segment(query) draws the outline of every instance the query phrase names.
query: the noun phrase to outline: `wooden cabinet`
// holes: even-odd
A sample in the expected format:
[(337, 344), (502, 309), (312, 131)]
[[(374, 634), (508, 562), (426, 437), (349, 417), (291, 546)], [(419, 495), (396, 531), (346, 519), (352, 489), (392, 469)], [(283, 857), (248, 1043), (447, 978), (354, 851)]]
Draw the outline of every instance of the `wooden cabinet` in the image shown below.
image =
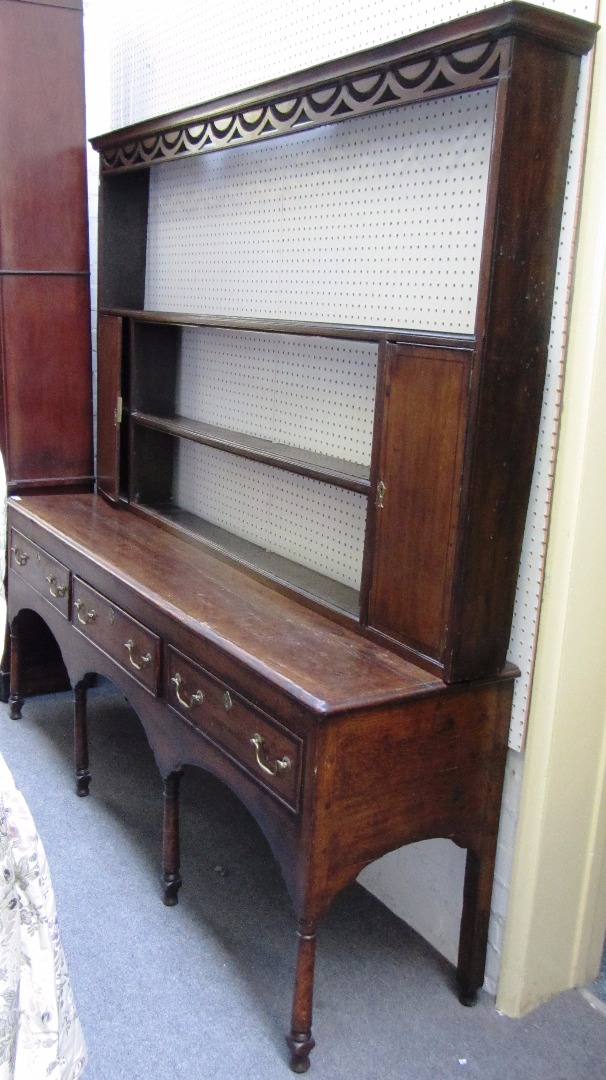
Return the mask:
[[(90, 305), (84, 115), (84, 86), (81, 0), (26, 2), (22, 0), (0, 0), (0, 445), (9, 493), (45, 490), (93, 490), (93, 464)], [(39, 625), (35, 649), (32, 645), (27, 685), (23, 671), (22, 688), (32, 693), (66, 688), (66, 675), (54, 644)], [(8, 700), (8, 659), (4, 656), (0, 676), (0, 695)]]
[[(280, 864), (299, 922), (292, 1023), (288, 1043), (295, 1072), (309, 1066), (315, 940), (318, 921), (336, 894), (371, 860), (406, 843), (441, 835), (468, 849), (457, 975), (461, 999), (469, 1005), (482, 984), (514, 669), (506, 655), (539, 420), (568, 151), (581, 56), (594, 41), (595, 26), (521, 3), (510, 3), (372, 50), (92, 140), (101, 157), (97, 494), (43, 494), (11, 505), (12, 557), (9, 575), (13, 716), (21, 712), (21, 665), (33, 611), (46, 621), (61, 649), (75, 694), (77, 790), (86, 795), (90, 776), (86, 738), (86, 689), (91, 673), (102, 673), (122, 688), (141, 718), (166, 786), (163, 870), (166, 903), (175, 903), (179, 886), (178, 781), (186, 761), (212, 771), (233, 789), (254, 815)], [(473, 326), (471, 332), (265, 317), (262, 293), (251, 314), (145, 309), (153, 169), (196, 156), (255, 143), (447, 96), (483, 94), (488, 87), (494, 100)], [(368, 454), (299, 437), (283, 438), (251, 419), (250, 393), (240, 390), (248, 412), (241, 422), (199, 406), (183, 387), (186, 370), (202, 377), (220, 340), (235, 333), (254, 351), (351, 343), (375, 352)], [(224, 488), (223, 476), (262, 474), (279, 504), (283, 478), (313, 487), (315, 524), (337, 496), (350, 500), (359, 525), (354, 572), (346, 580), (324, 557), (322, 538), (313, 561), (283, 546), (255, 487), (246, 499), (257, 515), (245, 526), (242, 484), (227, 515), (207, 512), (184, 491), (183, 461), (198, 454), (201, 489)], [(43, 552), (41, 578), (22, 558)], [(293, 533), (307, 524), (294, 508)], [(66, 585), (67, 608), (53, 594)], [(230, 393), (220, 374), (218, 396)]]
[(85, 160), (82, 1), (30, 3), (0, 0), (0, 299), (2, 307), (0, 326), (0, 444), (10, 493), (52, 487), (91, 490), (93, 482), (89, 267)]

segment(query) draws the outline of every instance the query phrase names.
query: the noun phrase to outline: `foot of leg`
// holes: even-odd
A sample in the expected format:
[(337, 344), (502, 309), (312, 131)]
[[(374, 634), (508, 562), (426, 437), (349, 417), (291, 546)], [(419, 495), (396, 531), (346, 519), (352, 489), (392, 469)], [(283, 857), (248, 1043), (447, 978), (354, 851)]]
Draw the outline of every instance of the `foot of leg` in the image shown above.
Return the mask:
[(22, 713), (23, 699), (14, 693), (9, 696), (9, 712), (10, 718), (15, 720), (22, 718)]
[(297, 932), (298, 946), (290, 1034), (285, 1038), (291, 1054), (290, 1067), (293, 1072), (300, 1073), (306, 1072), (310, 1066), (309, 1056), (315, 1045), (311, 1030), (316, 939), (316, 925), (301, 919)]
[(182, 884), (180, 872), (179, 804), (179, 785), (183, 770), (177, 768), (164, 779), (164, 810), (163, 833), (163, 871), (162, 875), (163, 901), (166, 906), (175, 906), (178, 902), (178, 892)]
[(459, 1002), (466, 1007), (472, 1007), (477, 1004), (478, 996), (477, 990), (466, 991), (460, 987), (458, 995)]
[(468, 1007), (476, 1004), (478, 992), (483, 986), (490, 913), (490, 908), (496, 849), (496, 839), (485, 840), (478, 853), (470, 849), (467, 853), (463, 904), (457, 973), (458, 994), (460, 1003)]

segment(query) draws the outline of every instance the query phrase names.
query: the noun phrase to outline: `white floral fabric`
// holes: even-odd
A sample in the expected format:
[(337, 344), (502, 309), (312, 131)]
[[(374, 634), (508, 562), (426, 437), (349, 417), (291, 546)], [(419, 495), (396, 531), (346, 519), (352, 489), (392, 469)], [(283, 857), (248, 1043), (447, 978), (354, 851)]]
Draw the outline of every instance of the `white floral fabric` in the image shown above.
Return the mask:
[(58, 926), (54, 893), (45, 852), (25, 800), (16, 787), (9, 769), (0, 754), (0, 1080), (75, 1080), (82, 1075), (86, 1062), (86, 1048), (74, 1001)]

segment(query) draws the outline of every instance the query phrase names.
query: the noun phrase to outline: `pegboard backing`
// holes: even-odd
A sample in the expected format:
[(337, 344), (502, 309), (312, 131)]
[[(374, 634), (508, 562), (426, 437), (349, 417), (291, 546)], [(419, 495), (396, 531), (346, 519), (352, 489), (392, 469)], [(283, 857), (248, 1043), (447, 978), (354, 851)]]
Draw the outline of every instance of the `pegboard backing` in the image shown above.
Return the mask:
[(473, 331), (495, 94), (495, 87), (358, 118), (278, 140), (177, 162), (168, 169), (152, 169), (151, 179), (146, 307), (162, 310), (381, 325), (464, 333)]
[[(278, 6), (269, 0), (233, 0), (227, 5), (216, 0), (172, 0), (169, 7), (165, 0), (102, 0), (102, 5), (112, 23), (114, 46), (112, 58), (112, 128), (187, 106), (409, 34), (496, 5), (500, 0), (430, 0), (424, 4), (403, 3), (399, 0), (332, 0), (306, 0), (303, 4), (288, 0)], [(596, 19), (596, 0), (543, 0), (542, 6), (587, 19)], [(94, 7), (101, 0), (85, 0), (85, 7)]]
[(367, 500), (364, 496), (252, 461), (240, 459), (218, 450), (183, 441), (179, 449), (175, 499), (178, 505), (239, 536), (355, 589), (360, 587)]
[(369, 466), (370, 462), (378, 347), (364, 343), (206, 329), (183, 331), (180, 370), (177, 388), (177, 412), (189, 418)]

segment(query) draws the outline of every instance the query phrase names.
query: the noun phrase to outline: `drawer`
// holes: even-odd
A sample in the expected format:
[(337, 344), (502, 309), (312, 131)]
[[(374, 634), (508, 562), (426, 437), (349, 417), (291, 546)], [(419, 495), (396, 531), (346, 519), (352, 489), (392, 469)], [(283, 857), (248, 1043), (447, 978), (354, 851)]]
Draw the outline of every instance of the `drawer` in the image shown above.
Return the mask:
[(79, 631), (154, 695), (158, 695), (161, 650), (160, 638), (101, 594), (78, 578), (73, 579), (72, 623)]
[(263, 713), (220, 680), (169, 645), (166, 679), (166, 699), (171, 708), (201, 732), (203, 736), (219, 748), (247, 774), (294, 810), (298, 810), (302, 765), (303, 741)]
[(68, 568), (17, 530), (12, 527), (10, 539), (10, 568), (30, 585), (65, 617), (69, 619), (70, 605), (70, 572)]

